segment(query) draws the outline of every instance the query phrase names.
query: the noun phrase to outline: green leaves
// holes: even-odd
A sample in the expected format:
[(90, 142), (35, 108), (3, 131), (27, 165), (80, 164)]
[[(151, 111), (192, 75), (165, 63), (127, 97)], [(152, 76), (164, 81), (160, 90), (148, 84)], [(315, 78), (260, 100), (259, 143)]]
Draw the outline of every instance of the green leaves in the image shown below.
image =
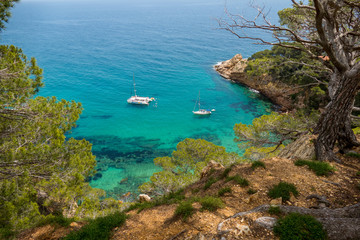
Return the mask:
[(282, 114), (274, 112), (269, 115), (264, 115), (258, 118), (254, 119), (252, 124), (248, 125), (240, 123), (239, 124), (235, 124), (234, 129), (236, 137), (235, 141), (239, 142), (239, 147), (247, 149), (245, 150), (244, 157), (254, 160), (258, 160), (267, 157), (276, 156), (281, 149), (287, 144), (294, 140), (301, 135), (312, 131), (312, 129), (317, 121), (318, 117), (318, 112), (312, 112), (308, 114), (299, 110), (297, 113), (293, 114), (290, 113)]
[(20, 1), (18, 0), (2, 0), (0, 3), (0, 31), (5, 28), (5, 23), (8, 22), (9, 17), (11, 16), (10, 9), (10, 8), (14, 7), (14, 3)]

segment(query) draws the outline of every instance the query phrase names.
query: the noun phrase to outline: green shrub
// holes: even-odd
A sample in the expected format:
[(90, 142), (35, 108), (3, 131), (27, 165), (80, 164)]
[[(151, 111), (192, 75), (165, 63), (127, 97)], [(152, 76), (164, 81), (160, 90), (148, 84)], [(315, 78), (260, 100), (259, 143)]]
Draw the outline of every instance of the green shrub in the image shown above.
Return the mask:
[(110, 238), (111, 230), (116, 227), (120, 226), (125, 223), (127, 216), (123, 213), (116, 213), (103, 217), (99, 217), (93, 220), (92, 220), (78, 231), (74, 232), (72, 232), (63, 239), (64, 240), (107, 240)]
[(357, 184), (357, 188), (360, 192), (360, 183)]
[(313, 217), (308, 215), (302, 215), (298, 213), (290, 213), (290, 214), (278, 220), (274, 227), (274, 231), (275, 235), (280, 237), (280, 240), (323, 240), (327, 239), (327, 235), (325, 231), (322, 226), (322, 224)]
[(358, 176), (360, 176), (360, 171), (359, 171), (355, 174)]
[(200, 198), (200, 203), (202, 206), (201, 210), (215, 211), (216, 210), (219, 208), (221, 208), (225, 205), (224, 204), (220, 198), (208, 196), (201, 199)]
[(218, 196), (222, 196), (226, 193), (231, 193), (231, 191), (232, 191), (230, 187), (223, 187), (225, 188), (221, 188), (218, 192)]
[(251, 166), (251, 167), (253, 170), (259, 167), (261, 167), (265, 169), (266, 167), (265, 168), (265, 163), (261, 161), (257, 160), (259, 161), (254, 161)]
[(281, 214), (281, 210), (279, 206), (270, 206), (269, 210), (268, 211), (270, 214), (279, 216)]
[(303, 160), (298, 160), (294, 162), (296, 166), (300, 166), (307, 165), (311, 170), (315, 172), (316, 175), (321, 176), (327, 176), (336, 169), (326, 162), (315, 161)]
[(206, 190), (209, 188), (210, 188), (211, 185), (218, 181), (219, 180), (212, 177), (210, 177), (205, 184), (203, 189)]
[(231, 166), (227, 168), (226, 168), (222, 174), (220, 175), (220, 179), (223, 179), (227, 177), (230, 172), (232, 168), (232, 166)]
[(280, 182), (279, 184), (275, 185), (269, 190), (268, 195), (270, 197), (274, 199), (282, 197), (282, 200), (283, 202), (291, 200), (290, 199), (290, 193), (292, 192), (294, 196), (298, 196), (299, 193), (298, 192), (295, 186), (292, 184), (284, 182)]
[(237, 183), (242, 187), (250, 186), (249, 185), (249, 183), (247, 179), (240, 177), (242, 176), (236, 175), (235, 176), (229, 177), (227, 177), (226, 182), (234, 180), (232, 181), (235, 181)]
[(52, 215), (50, 214), (38, 222), (37, 226), (43, 226), (48, 224), (57, 226), (66, 227), (70, 226), (71, 223), (75, 221), (74, 220), (73, 218), (66, 218), (62, 215)]
[(185, 221), (195, 213), (195, 208), (193, 207), (191, 202), (187, 201), (179, 204), (175, 211), (175, 216), (180, 217)]
[(247, 193), (251, 195), (256, 193), (257, 191), (253, 189), (249, 188), (247, 191)]

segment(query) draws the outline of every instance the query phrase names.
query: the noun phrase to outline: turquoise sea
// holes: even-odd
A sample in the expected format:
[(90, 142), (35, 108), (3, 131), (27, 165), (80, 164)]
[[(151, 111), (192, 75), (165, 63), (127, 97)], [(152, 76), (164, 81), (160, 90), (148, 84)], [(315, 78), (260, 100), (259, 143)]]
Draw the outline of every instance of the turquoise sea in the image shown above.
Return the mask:
[[(186, 138), (202, 138), (226, 147), (228, 151), (241, 152), (234, 141), (233, 127), (235, 123), (251, 123), (253, 119), (271, 111), (273, 105), (257, 93), (221, 78), (212, 68), (215, 63), (229, 59), (238, 52), (247, 57), (259, 50), (263, 50), (267, 46), (251, 44), (251, 41), (241, 40), (223, 30), (219, 30), (216, 19), (224, 16), (225, 1), (219, 0), (144, 1), (138, 0), (132, 1), (86, 0), (62, 1), (24, 0), (17, 4), (6, 30), (1, 33), (1, 44), (13, 44), (22, 48), (27, 55), (36, 57), (40, 66), (44, 69), (44, 78), (45, 86), (39, 93), (44, 96), (56, 96), (60, 99), (73, 100), (83, 103), (84, 110), (77, 127), (69, 135), (80, 139), (85, 138), (93, 144), (93, 153), (97, 156), (98, 166), (98, 174), (91, 182), (91, 186), (105, 189), (110, 196), (118, 197), (127, 192), (136, 190), (139, 185), (148, 180), (152, 173), (159, 170), (153, 163), (154, 157), (170, 155), (178, 142)], [(133, 74), (135, 78), (138, 95), (153, 97), (157, 100), (146, 107), (130, 105), (126, 102), (132, 91)], [(210, 117), (197, 117), (191, 114), (200, 90), (203, 108), (217, 109)], [(236, 13), (247, 14), (252, 13), (247, 1), (226, 1), (228, 8)], [(272, 1), (269, 16), (273, 21), (277, 21), (276, 12), (290, 4), (285, 0)]]

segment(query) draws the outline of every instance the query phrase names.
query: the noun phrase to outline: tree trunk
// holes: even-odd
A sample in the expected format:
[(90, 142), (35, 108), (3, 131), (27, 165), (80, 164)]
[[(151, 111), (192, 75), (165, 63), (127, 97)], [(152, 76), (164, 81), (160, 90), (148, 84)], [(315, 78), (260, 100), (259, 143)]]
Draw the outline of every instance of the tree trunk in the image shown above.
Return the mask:
[(321, 161), (326, 160), (339, 162), (340, 161), (333, 152), (336, 143), (337, 141), (340, 152), (344, 152), (352, 147), (360, 145), (356, 138), (356, 137), (351, 128), (351, 114), (355, 97), (358, 91), (358, 80), (353, 78), (354, 79), (341, 79), (339, 82), (341, 83), (329, 104), (327, 105), (326, 109), (322, 114), (315, 131), (318, 136), (315, 147), (316, 158)]

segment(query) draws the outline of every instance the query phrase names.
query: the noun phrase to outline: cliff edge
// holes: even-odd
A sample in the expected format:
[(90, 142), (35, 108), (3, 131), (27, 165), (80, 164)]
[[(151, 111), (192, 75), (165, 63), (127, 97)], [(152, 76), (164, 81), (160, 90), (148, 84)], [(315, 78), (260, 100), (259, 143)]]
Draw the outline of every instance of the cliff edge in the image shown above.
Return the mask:
[(215, 69), (222, 77), (247, 86), (258, 91), (271, 100), (275, 104), (281, 106), (280, 110), (284, 111), (293, 109), (294, 107), (290, 97), (290, 95), (296, 93), (296, 90), (285, 84), (278, 81), (274, 81), (271, 76), (267, 75), (263, 75), (258, 77), (251, 77), (246, 74), (245, 70), (248, 64), (248, 60), (243, 58), (241, 54), (236, 54), (232, 59), (224, 61), (214, 66)]

